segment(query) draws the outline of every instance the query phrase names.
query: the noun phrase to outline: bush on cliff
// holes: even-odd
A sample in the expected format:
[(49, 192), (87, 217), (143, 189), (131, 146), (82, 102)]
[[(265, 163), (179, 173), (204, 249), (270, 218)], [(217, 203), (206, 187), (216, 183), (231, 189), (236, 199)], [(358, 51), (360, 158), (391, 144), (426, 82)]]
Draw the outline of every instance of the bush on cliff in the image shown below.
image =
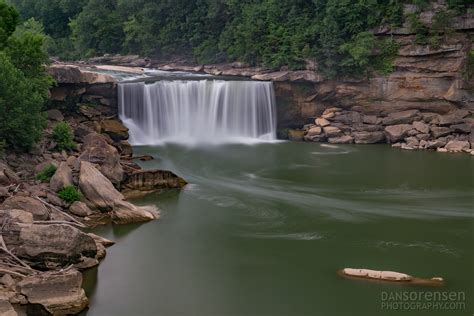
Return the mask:
[(60, 122), (54, 126), (52, 138), (57, 144), (56, 148), (59, 150), (71, 150), (76, 148), (76, 144), (74, 143), (73, 136), (73, 131), (69, 124), (65, 122)]
[(0, 142), (5, 142), (8, 147), (24, 150), (28, 150), (33, 144), (41, 139), (43, 130), (46, 125), (46, 119), (43, 111), (43, 107), (49, 95), (49, 89), (53, 82), (51, 78), (46, 73), (45, 65), (48, 61), (48, 56), (43, 50), (44, 36), (36, 30), (27, 26), (17, 27), (18, 15), (14, 9), (0, 0), (0, 123)]
[(58, 196), (63, 200), (66, 202), (71, 203), (78, 201), (80, 201), (81, 197), (81, 193), (73, 186), (69, 186), (65, 187), (58, 192)]

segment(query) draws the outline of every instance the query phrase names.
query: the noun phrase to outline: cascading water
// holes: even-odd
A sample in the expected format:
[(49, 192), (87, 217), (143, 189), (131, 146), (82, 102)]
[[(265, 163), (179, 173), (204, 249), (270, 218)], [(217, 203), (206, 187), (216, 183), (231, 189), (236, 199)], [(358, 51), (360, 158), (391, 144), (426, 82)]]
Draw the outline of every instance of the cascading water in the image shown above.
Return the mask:
[(149, 145), (167, 142), (204, 143), (247, 142), (276, 140), (276, 121), (275, 100), (272, 82), (238, 81), (206, 80), (175, 81), (164, 80), (151, 84), (145, 84), (144, 82), (119, 84), (119, 111), (120, 117), (124, 123), (130, 130), (130, 142), (134, 145)]

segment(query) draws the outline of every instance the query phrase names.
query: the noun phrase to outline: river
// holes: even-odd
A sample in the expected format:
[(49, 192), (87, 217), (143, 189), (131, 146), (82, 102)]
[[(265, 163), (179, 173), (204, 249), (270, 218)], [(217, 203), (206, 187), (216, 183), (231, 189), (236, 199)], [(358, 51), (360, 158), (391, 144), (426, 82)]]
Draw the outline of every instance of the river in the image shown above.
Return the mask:
[[(98, 228), (96, 232), (117, 242), (109, 251), (100, 268), (86, 272), (85, 287), (92, 302), (88, 315), (239, 316), (382, 315), (471, 315), (473, 308), (474, 261), (473, 159), (470, 155), (396, 150), (384, 145), (367, 146), (282, 142), (248, 145), (203, 145), (199, 146), (165, 145), (153, 147), (135, 147), (135, 154), (152, 154), (156, 160), (139, 163), (146, 168), (170, 169), (190, 182), (183, 190), (154, 194), (134, 202), (138, 204), (156, 204), (161, 210), (161, 219), (141, 225), (109, 226)], [(451, 291), (464, 293), (465, 308), (457, 307), (450, 311), (412, 307), (403, 312), (387, 309), (387, 294), (401, 292)], [(446, 287), (431, 288), (343, 279), (335, 271), (345, 267), (367, 268), (398, 271), (421, 277), (442, 276), (446, 281)]]

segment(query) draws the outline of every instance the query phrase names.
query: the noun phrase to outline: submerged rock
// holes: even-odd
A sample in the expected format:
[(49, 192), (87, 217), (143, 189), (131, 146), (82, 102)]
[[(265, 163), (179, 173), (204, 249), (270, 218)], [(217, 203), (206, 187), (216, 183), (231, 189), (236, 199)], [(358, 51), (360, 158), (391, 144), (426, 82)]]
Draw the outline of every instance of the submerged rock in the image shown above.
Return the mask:
[(127, 198), (142, 196), (155, 191), (166, 189), (172, 189), (181, 188), (187, 184), (185, 180), (169, 171), (159, 170), (137, 170), (130, 174), (127, 174), (121, 186), (122, 192)]

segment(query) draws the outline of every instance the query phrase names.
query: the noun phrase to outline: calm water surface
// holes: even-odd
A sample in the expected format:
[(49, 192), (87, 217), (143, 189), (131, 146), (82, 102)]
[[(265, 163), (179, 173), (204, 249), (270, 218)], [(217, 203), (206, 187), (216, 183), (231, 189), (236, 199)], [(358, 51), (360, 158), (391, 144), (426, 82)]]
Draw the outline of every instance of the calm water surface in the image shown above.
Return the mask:
[[(98, 269), (86, 272), (85, 287), (91, 298), (91, 307), (87, 315), (238, 316), (383, 315), (472, 315), (474, 291), (474, 235), (473, 185), (474, 158), (470, 156), (394, 150), (385, 146), (326, 145), (282, 142), (273, 144), (212, 146), (191, 148), (174, 145), (136, 148), (137, 154), (152, 154), (156, 160), (140, 164), (146, 168), (161, 168), (171, 170), (183, 177), (190, 183), (184, 190), (152, 195), (135, 202), (139, 204), (156, 204), (161, 210), (161, 220), (141, 225), (132, 225), (98, 228), (98, 233), (117, 242)], [(382, 294), (401, 291), (453, 291), (465, 293), (465, 308), (452, 311), (420, 310), (402, 312), (382, 309)], [(343, 279), (335, 273), (342, 267), (359, 267), (399, 271), (422, 277), (442, 276), (448, 281), (444, 288), (429, 288)]]

